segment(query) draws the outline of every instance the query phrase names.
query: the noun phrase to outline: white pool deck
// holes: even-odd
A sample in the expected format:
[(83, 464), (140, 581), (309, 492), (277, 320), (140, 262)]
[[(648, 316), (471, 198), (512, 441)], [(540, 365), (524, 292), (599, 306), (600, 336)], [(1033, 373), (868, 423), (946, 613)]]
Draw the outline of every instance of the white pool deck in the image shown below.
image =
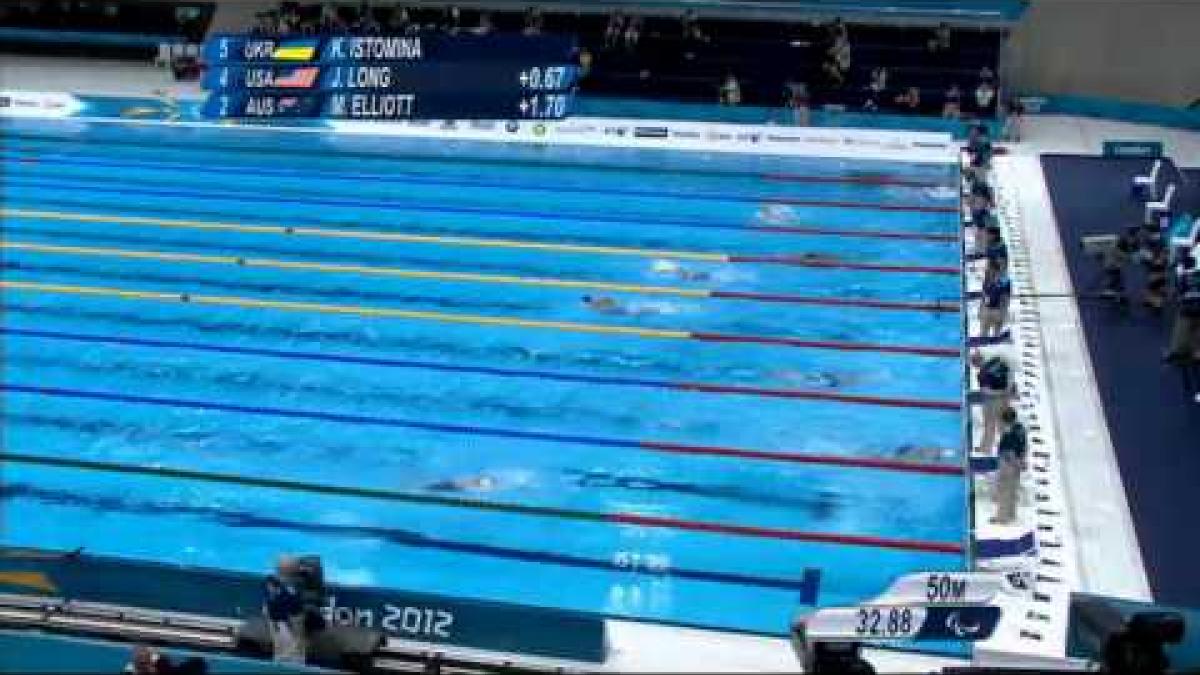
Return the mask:
[[(987, 481), (976, 479), (978, 537), (1001, 538), (1033, 529), (1039, 543), (1039, 551), (1000, 569), (1024, 569), (1053, 581), (1038, 586), (1040, 597), (1004, 599), (1005, 618), (995, 637), (976, 648), (975, 662), (990, 665), (1061, 665), (1069, 592), (1082, 591), (1150, 601), (1150, 588), (1079, 322), (1079, 316), (1038, 156), (1043, 153), (1099, 154), (1103, 139), (1164, 141), (1167, 154), (1182, 166), (1200, 166), (1200, 133), (1065, 116), (1033, 116), (1024, 121), (1024, 140), (995, 161), (1001, 221), (1013, 254), (1014, 280), (1019, 294), (1037, 294), (1036, 298), (1020, 299), (1014, 306), (1015, 346), (1008, 351), (1018, 366), (1021, 412), (1037, 417), (1036, 443), (1043, 448), (1026, 483), (1018, 526), (1004, 528), (987, 524), (991, 506)], [(602, 669), (629, 672), (796, 672), (799, 666), (787, 640), (610, 620), (608, 627), (610, 655)], [(0, 88), (133, 96), (168, 90), (183, 98), (200, 95), (195, 86), (177, 86), (162, 68), (125, 63), (6, 56), (0, 66)], [(866, 655), (879, 672), (925, 672), (963, 661), (871, 649)], [(968, 271), (968, 284), (978, 283), (978, 267)]]

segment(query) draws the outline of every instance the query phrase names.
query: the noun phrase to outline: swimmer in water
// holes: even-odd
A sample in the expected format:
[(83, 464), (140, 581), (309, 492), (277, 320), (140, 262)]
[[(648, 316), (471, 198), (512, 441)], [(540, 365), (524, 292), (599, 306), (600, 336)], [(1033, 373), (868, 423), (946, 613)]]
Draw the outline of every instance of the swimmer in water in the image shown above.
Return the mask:
[(426, 485), (424, 489), (433, 491), (462, 493), (467, 492), (490, 492), (497, 487), (497, 480), (488, 474), (470, 477), (437, 481)]
[(585, 295), (581, 299), (585, 306), (594, 311), (611, 314), (621, 314), (626, 312), (625, 308), (613, 298), (606, 296), (599, 296)]
[(759, 209), (756, 216), (759, 221), (771, 224), (782, 224), (794, 222), (796, 219), (794, 210), (789, 206), (781, 204), (766, 204)]
[(820, 253), (814, 253), (808, 252), (798, 256), (799, 259), (806, 262), (829, 263), (834, 263), (839, 262), (843, 259), (838, 256), (830, 254)]
[(743, 502), (793, 506), (807, 509), (818, 517), (826, 517), (840, 506), (840, 495), (827, 489), (819, 489), (807, 494), (776, 494), (768, 490), (762, 490), (740, 485), (705, 485), (646, 477), (626, 476), (602, 470), (565, 470), (566, 474), (572, 478), (576, 486), (583, 488), (616, 489), (665, 492), (690, 495), (705, 498)]
[(810, 387), (835, 389), (840, 387), (847, 383), (843, 379), (832, 373), (825, 372), (807, 373), (787, 370), (781, 371), (776, 374), (779, 378), (792, 383), (800, 383)]
[(924, 446), (912, 444), (906, 444), (896, 448), (896, 458), (918, 462), (937, 462), (953, 456), (953, 451), (947, 449), (930, 446)]
[(690, 269), (681, 265), (677, 262), (669, 260), (655, 260), (652, 266), (653, 271), (660, 276), (669, 276), (677, 278), (683, 281), (702, 281), (707, 280), (712, 276), (707, 272)]

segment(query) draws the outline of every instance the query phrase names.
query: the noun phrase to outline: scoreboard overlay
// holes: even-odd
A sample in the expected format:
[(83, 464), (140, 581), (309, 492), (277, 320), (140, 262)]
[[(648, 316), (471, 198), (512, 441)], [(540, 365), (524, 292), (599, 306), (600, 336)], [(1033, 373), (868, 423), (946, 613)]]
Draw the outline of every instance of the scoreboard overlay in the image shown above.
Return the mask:
[(466, 34), (421, 33), (401, 36), (355, 37), (270, 37), (219, 35), (206, 42), (203, 52), (208, 68), (201, 83), (210, 96), (202, 107), (203, 116), (213, 119), (334, 119), (391, 121), (425, 119), (555, 120), (567, 117), (580, 74), (577, 42), (572, 37), (552, 35)]

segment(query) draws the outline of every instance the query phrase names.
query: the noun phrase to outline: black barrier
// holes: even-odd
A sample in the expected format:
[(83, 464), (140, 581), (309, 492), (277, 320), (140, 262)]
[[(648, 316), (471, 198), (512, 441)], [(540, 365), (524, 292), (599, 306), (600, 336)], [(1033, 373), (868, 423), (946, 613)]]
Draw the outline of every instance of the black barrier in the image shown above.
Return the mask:
[[(603, 619), (588, 614), (392, 589), (330, 585), (323, 613), (330, 625), (349, 625), (378, 630), (390, 637), (487, 650), (593, 662), (605, 660), (605, 631)], [(34, 594), (81, 601), (109, 603), (163, 611), (172, 611), (241, 619), (259, 618), (262, 611), (262, 576), (201, 567), (173, 565), (103, 556), (5, 548), (0, 549), (0, 592)]]

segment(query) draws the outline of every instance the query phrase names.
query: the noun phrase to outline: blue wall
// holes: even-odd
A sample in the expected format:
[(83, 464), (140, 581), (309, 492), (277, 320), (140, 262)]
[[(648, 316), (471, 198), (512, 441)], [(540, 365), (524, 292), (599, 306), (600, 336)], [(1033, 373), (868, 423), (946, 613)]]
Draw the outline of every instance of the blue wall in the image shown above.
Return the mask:
[(1063, 95), (1032, 95), (1024, 97), (1043, 99), (1039, 112), (1043, 114), (1059, 114), (1083, 116), (1176, 128), (1200, 130), (1200, 110), (1192, 110), (1149, 104), (1095, 97)]

